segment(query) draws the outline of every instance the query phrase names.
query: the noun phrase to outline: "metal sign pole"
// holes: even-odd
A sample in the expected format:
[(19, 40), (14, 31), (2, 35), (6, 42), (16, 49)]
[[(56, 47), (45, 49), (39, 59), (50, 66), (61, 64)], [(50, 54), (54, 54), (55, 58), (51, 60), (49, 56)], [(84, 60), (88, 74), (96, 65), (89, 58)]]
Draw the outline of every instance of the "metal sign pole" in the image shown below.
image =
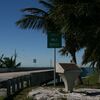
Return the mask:
[(61, 34), (57, 34), (51, 31), (47, 32), (47, 47), (50, 48), (54, 48), (54, 87), (56, 84), (56, 48), (60, 48), (62, 43), (62, 42), (61, 38), (62, 40)]
[(54, 48), (54, 88), (56, 85), (56, 48)]

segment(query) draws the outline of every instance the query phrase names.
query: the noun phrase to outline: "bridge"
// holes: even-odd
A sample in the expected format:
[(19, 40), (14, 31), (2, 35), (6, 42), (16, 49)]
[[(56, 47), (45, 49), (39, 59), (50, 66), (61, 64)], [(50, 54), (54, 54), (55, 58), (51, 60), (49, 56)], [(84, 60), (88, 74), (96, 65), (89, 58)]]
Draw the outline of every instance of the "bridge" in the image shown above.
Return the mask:
[(6, 88), (7, 90), (7, 96), (8, 96), (12, 95), (26, 87), (32, 86), (36, 86), (36, 85), (38, 86), (51, 81), (53, 80), (54, 70), (55, 69), (45, 69), (41, 70), (29, 71), (14, 72), (10, 72), (0, 73), (0, 87)]

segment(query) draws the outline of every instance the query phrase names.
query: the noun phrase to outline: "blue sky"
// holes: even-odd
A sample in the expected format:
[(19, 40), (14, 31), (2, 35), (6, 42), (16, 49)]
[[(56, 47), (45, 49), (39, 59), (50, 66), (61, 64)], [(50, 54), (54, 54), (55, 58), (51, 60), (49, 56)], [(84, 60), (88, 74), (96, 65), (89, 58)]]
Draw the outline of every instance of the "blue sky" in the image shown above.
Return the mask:
[[(48, 49), (47, 46), (47, 38), (45, 34), (40, 30), (23, 30), (16, 26), (15, 22), (22, 17), (23, 13), (19, 11), (21, 10), (21, 9), (29, 7), (38, 7), (40, 6), (37, 1), (39, 0), (0, 0), (0, 55), (4, 54), (6, 56), (12, 56), (14, 54), (15, 48), (18, 55), (17, 60), (18, 62), (22, 62), (22, 66), (44, 66), (42, 67), (50, 66), (50, 61), (52, 60), (53, 62), (53, 49)], [(57, 54), (57, 62), (69, 62), (71, 58), (70, 56), (68, 57), (62, 57), (58, 52)], [(81, 56), (83, 51), (80, 51), (77, 56), (78, 62), (79, 65), (81, 61)], [(37, 59), (37, 63), (36, 65), (32, 62), (35, 57)], [(58, 51), (60, 49), (57, 49), (57, 53)]]

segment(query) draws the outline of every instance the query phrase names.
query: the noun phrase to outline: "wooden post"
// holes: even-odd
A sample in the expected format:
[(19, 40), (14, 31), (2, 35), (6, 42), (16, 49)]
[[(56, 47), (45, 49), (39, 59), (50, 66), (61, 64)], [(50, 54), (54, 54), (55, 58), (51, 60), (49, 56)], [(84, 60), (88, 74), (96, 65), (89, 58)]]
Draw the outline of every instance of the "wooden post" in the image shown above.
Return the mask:
[(20, 89), (20, 78), (18, 76), (16, 79), (17, 91), (21, 90)]
[(24, 87), (23, 83), (24, 83), (23, 77), (24, 76), (20, 77), (21, 87), (22, 90)]
[(11, 94), (11, 80), (9, 80), (11, 79), (7, 80), (7, 85), (6, 83), (7, 89), (7, 96), (10, 96)]
[(30, 85), (30, 75), (27, 75), (26, 77), (27, 83), (27, 87), (31, 86)]
[(11, 81), (12, 89), (12, 93), (13, 95), (16, 91), (16, 81), (15, 83), (16, 79), (14, 77)]
[(30, 74), (30, 86), (33, 86), (32, 82), (33, 84), (32, 79), (32, 74)]

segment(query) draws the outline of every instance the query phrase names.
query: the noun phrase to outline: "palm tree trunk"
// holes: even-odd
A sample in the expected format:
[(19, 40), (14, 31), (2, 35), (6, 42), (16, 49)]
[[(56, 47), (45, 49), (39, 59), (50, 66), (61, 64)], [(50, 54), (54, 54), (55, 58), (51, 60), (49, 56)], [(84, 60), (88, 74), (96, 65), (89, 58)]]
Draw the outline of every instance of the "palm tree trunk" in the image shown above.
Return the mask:
[(71, 53), (72, 59), (72, 61), (76, 64), (77, 64), (76, 57), (76, 53), (74, 52)]
[[(76, 53), (75, 52), (70, 55), (72, 55), (72, 59), (75, 64), (77, 64), (76, 57)], [(78, 77), (79, 82), (77, 83), (82, 84), (83, 84), (83, 82), (80, 74)]]

